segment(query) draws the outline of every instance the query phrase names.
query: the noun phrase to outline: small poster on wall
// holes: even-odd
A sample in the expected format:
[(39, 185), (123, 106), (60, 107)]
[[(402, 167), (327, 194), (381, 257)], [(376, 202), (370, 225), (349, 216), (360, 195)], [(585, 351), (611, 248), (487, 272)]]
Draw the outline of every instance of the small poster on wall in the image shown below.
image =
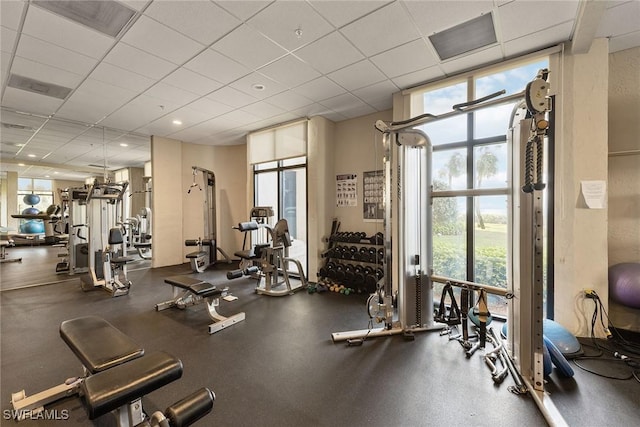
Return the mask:
[(384, 208), (383, 204), (384, 190), (384, 175), (382, 170), (375, 171), (363, 172), (364, 189), (363, 194), (363, 217), (365, 221), (381, 221), (384, 216)]
[(357, 206), (357, 174), (342, 174), (336, 176), (336, 183), (337, 207), (352, 207)]

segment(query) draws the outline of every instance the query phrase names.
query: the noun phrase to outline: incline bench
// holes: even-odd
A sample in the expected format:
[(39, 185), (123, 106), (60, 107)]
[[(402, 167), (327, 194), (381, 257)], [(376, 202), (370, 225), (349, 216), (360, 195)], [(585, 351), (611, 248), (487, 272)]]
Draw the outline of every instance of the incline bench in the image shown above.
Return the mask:
[(183, 368), (180, 360), (164, 352), (156, 352), (149, 355), (144, 355), (144, 350), (123, 333), (104, 319), (94, 316), (88, 316), (65, 321), (60, 325), (60, 335), (82, 363), (84, 373), (84, 377), (67, 379), (63, 384), (28, 397), (24, 390), (12, 394), (13, 416), (19, 420), (30, 418), (44, 410), (44, 406), (64, 397), (80, 394), (90, 419), (94, 419), (100, 416), (113, 411), (120, 426), (124, 427), (141, 425), (158, 426), (164, 420), (168, 420), (170, 426), (187, 426), (208, 413), (213, 408), (214, 393), (204, 388), (171, 406), (164, 414), (156, 412), (147, 420), (142, 408), (141, 399), (144, 395), (180, 378)]
[(204, 302), (206, 303), (208, 315), (215, 322), (209, 325), (209, 334), (212, 334), (235, 324), (241, 321), (245, 320), (245, 313), (241, 312), (229, 317), (225, 317), (217, 312), (216, 308), (219, 304), (219, 298), (227, 295), (228, 288), (219, 289), (214, 285), (199, 279), (186, 276), (172, 276), (165, 279), (165, 283), (170, 284), (173, 288), (173, 299), (155, 305), (156, 311), (161, 311), (173, 307), (181, 309)]

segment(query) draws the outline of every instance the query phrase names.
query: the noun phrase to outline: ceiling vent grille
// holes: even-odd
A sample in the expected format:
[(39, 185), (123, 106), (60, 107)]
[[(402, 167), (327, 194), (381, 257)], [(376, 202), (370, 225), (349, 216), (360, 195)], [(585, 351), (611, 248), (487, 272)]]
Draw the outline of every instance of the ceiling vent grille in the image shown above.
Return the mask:
[(132, 19), (136, 12), (123, 4), (112, 0), (99, 0), (85, 1), (69, 0), (65, 1), (51, 0), (35, 0), (31, 2), (43, 8), (112, 37), (116, 38)]
[(8, 82), (8, 86), (14, 88), (31, 92), (64, 100), (71, 93), (72, 89), (45, 82), (14, 74), (11, 74)]
[(441, 60), (446, 60), (482, 47), (496, 43), (497, 40), (491, 12), (430, 36), (428, 36)]

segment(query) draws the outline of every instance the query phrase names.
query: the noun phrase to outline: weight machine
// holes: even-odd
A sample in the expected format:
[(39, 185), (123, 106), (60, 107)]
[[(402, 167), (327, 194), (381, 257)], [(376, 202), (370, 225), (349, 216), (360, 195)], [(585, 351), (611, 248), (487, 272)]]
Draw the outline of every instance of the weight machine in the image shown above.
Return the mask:
[[(291, 295), (296, 291), (307, 287), (306, 279), (300, 260), (288, 257), (288, 249), (291, 245), (291, 239), (289, 234), (288, 223), (286, 219), (280, 219), (274, 226), (270, 226), (269, 219), (274, 216), (272, 207), (253, 207), (250, 213), (250, 221), (241, 223), (235, 228), (244, 233), (243, 250), (234, 253), (241, 259), (239, 269), (227, 272), (227, 278), (231, 280), (245, 275), (257, 279), (256, 293), (271, 296), (280, 296)], [(301, 283), (291, 283), (288, 268), (289, 263), (295, 263)], [(281, 284), (285, 287), (278, 288)]]
[(121, 228), (116, 226), (122, 217), (122, 199), (128, 186), (128, 182), (116, 183), (100, 183), (96, 181), (88, 188), (86, 197), (87, 213), (87, 221), (89, 233), (88, 240), (88, 260), (89, 270), (88, 274), (82, 277), (83, 290), (90, 290), (96, 287), (104, 289), (114, 297), (128, 294), (131, 283), (128, 279), (127, 270), (127, 265), (134, 258), (126, 256), (126, 247)]
[[(455, 280), (434, 277), (431, 264), (432, 234), (431, 202), (434, 197), (430, 181), (431, 149), (428, 137), (415, 126), (498, 105), (524, 101), (529, 118), (516, 125), (513, 147), (514, 178), (512, 184), (514, 226), (519, 242), (514, 255), (514, 281), (509, 283), (508, 292), (514, 295), (516, 303), (510, 304), (509, 361), (513, 360), (522, 373), (521, 382), (516, 379), (517, 393), (530, 392), (547, 419), (563, 420), (552, 403), (543, 393), (543, 356), (542, 311), (543, 303), (542, 238), (543, 143), (549, 124), (545, 114), (551, 109), (549, 94), (548, 71), (544, 68), (522, 92), (502, 97), (504, 90), (471, 102), (454, 105), (451, 112), (439, 115), (425, 114), (407, 120), (388, 123), (377, 121), (375, 127), (383, 133), (385, 186), (384, 196), (385, 206), (385, 237), (384, 278), (378, 282), (376, 291), (367, 302), (371, 328), (364, 330), (332, 333), (334, 342), (347, 340), (349, 344), (360, 345), (365, 338), (398, 334), (413, 339), (413, 332), (433, 330), (433, 281), (460, 282)], [(467, 189), (465, 196), (491, 195), (491, 189)], [(372, 328), (373, 320), (383, 324), (383, 328)], [(518, 178), (518, 170), (524, 178)], [(396, 219), (392, 225), (389, 218)], [(480, 288), (484, 285), (472, 284)]]
[[(185, 240), (185, 246), (197, 246), (198, 250), (187, 254), (186, 257), (190, 262), (193, 272), (202, 273), (209, 267), (217, 263), (217, 252), (220, 252), (225, 259), (226, 263), (230, 264), (232, 261), (222, 248), (217, 246), (216, 237), (217, 228), (216, 223), (215, 175), (212, 171), (196, 166), (192, 166), (193, 183), (189, 186), (187, 193), (190, 194), (197, 189), (200, 193), (204, 193), (204, 235), (195, 239), (191, 239)], [(203, 183), (202, 186), (196, 182), (196, 177), (198, 173), (202, 174)]]
[(60, 191), (61, 197), (67, 200), (68, 212), (68, 225), (69, 233), (66, 246), (66, 253), (58, 256), (65, 258), (60, 262), (56, 264), (56, 273), (67, 273), (70, 275), (88, 272), (89, 260), (88, 227), (86, 223), (86, 201), (88, 193), (87, 186), (82, 187), (73, 187)]

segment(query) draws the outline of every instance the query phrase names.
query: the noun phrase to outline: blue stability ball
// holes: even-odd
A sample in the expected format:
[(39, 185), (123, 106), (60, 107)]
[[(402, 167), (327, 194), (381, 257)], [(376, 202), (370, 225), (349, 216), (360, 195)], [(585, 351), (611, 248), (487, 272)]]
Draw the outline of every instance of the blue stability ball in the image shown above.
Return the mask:
[(28, 194), (23, 197), (23, 202), (28, 205), (37, 205), (40, 201), (40, 196), (39, 196), (35, 194)]
[(35, 215), (39, 214), (39, 210), (38, 209), (33, 207), (31, 207), (24, 209), (22, 212), (23, 215)]
[(22, 229), (24, 233), (29, 234), (39, 234), (44, 233), (44, 224), (42, 221), (34, 220), (29, 220), (22, 225)]

